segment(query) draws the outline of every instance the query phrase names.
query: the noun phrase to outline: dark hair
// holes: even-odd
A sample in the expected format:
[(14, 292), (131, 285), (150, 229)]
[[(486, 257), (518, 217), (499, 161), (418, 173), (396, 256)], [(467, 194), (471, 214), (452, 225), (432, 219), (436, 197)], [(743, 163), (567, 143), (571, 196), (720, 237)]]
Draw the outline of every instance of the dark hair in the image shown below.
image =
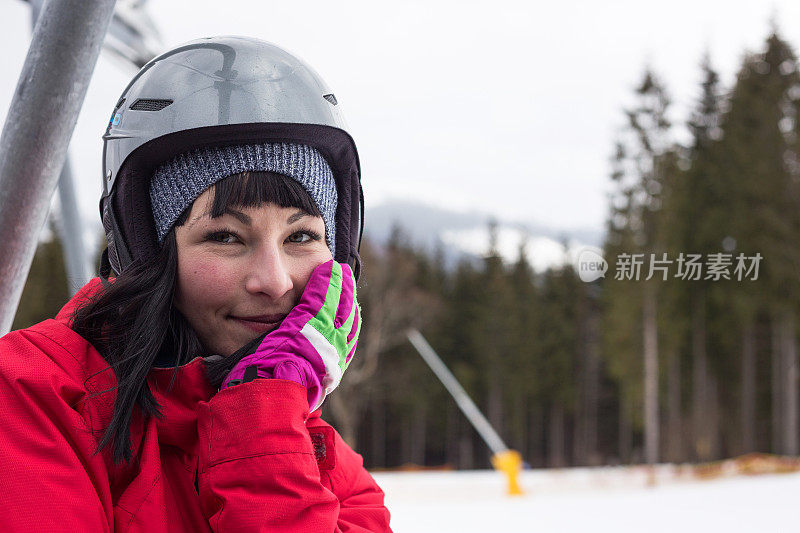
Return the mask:
[[(130, 426), (134, 408), (137, 404), (144, 417), (161, 417), (160, 407), (146, 381), (148, 373), (156, 361), (168, 361), (174, 365), (173, 381), (177, 375), (177, 367), (203, 355), (203, 347), (197, 335), (183, 316), (173, 305), (173, 300), (177, 271), (177, 247), (174, 228), (185, 223), (192, 207), (188, 206), (165, 237), (159, 252), (153, 257), (133, 264), (113, 280), (101, 277), (103, 288), (75, 311), (71, 318), (71, 328), (93, 345), (107, 362), (117, 378), (116, 397), (113, 415), (98, 444), (96, 454), (110, 444), (114, 462), (129, 462), (133, 456), (130, 440)], [(210, 214), (212, 218), (220, 217), (228, 207), (256, 207), (266, 203), (298, 208), (313, 216), (321, 216), (320, 211), (300, 184), (288, 177), (270, 172), (246, 172), (227, 177), (212, 185), (214, 199)], [(263, 334), (232, 354), (220, 354), (224, 358), (207, 364), (207, 374), (211, 383), (217, 387), (236, 362), (254, 349), (263, 337)]]

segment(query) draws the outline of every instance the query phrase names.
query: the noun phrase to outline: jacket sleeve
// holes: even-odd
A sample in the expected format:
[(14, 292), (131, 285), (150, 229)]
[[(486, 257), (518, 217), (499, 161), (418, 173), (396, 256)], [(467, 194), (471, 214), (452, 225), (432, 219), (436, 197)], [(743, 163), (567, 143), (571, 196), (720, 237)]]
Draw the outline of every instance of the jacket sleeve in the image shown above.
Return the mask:
[[(320, 419), (310, 430), (315, 431), (319, 426), (332, 435), (335, 462), (322, 470), (321, 474), (328, 477), (329, 483), (340, 502), (337, 531), (348, 532), (390, 532), (390, 514), (384, 503), (384, 493), (363, 466), (363, 458), (351, 448), (334, 429)], [(327, 457), (324, 463), (328, 462)]]
[(353, 479), (353, 492), (342, 501), (323, 485), (310, 435), (305, 425), (308, 407), (305, 388), (291, 381), (272, 379), (260, 379), (224, 389), (208, 402), (202, 402), (199, 407), (200, 467), (199, 492), (204, 513), (214, 531), (222, 533), (231, 531), (328, 532), (387, 531), (358, 525), (350, 511), (361, 503), (363, 480)]
[[(106, 468), (101, 455), (93, 455), (95, 440), (76, 406), (87, 395), (82, 383), (80, 366), (59, 344), (42, 334), (26, 330), (12, 332), (0, 339), (0, 468), (3, 490), (0, 499), (0, 519), (3, 531), (23, 532), (44, 531), (110, 531), (113, 513)], [(58, 350), (64, 352), (61, 363), (57, 363), (48, 354)]]

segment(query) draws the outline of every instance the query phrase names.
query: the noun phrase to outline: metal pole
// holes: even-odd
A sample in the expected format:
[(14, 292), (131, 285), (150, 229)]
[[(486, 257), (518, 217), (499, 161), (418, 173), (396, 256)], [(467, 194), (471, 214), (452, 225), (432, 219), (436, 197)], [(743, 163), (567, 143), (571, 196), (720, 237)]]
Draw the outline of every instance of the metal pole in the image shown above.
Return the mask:
[[(83, 239), (83, 228), (77, 204), (71, 169), (71, 164), (68, 152), (58, 182), (59, 199), (61, 215), (57, 225), (66, 271), (68, 294), (73, 295), (91, 278), (91, 270), (90, 257), (86, 255)], [(34, 29), (42, 8), (43, 0), (30, 0), (32, 29)]]
[(409, 340), (440, 380), (454, 399), (459, 407), (495, 455), (508, 451), (508, 448), (458, 382), (417, 329), (411, 329), (406, 333)]
[(91, 277), (91, 269), (88, 256), (85, 251), (83, 236), (83, 226), (77, 204), (71, 169), (69, 154), (68, 153), (60, 174), (58, 185), (60, 208), (60, 219), (57, 225), (64, 255), (69, 295), (74, 295)]
[(114, 7), (115, 0), (47, 0), (42, 8), (0, 139), (0, 242), (4, 243), (0, 259), (0, 335), (9, 331), (31, 263), (41, 229), (46, 219), (52, 195), (66, 156), (68, 145), (93, 72)]

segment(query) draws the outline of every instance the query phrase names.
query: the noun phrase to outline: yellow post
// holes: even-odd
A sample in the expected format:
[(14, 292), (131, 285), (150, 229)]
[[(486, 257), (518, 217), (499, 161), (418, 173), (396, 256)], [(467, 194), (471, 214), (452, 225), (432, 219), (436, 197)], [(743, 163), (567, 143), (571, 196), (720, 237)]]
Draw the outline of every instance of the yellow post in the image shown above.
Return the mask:
[(495, 469), (505, 474), (508, 481), (508, 495), (520, 495), (524, 494), (518, 482), (518, 477), (522, 467), (522, 459), (520, 454), (514, 450), (508, 449), (494, 455), (491, 459), (491, 463)]

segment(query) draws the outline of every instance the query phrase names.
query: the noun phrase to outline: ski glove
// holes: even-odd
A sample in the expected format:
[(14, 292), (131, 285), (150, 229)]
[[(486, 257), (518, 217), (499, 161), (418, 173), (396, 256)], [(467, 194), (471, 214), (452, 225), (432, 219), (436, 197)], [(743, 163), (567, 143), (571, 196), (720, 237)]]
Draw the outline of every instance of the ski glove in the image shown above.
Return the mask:
[(316, 410), (322, 404), (325, 397), (337, 387), (355, 351), (361, 326), (360, 307), (356, 300), (355, 279), (349, 265), (331, 260), (316, 267), (310, 276), (299, 302), (276, 329), (268, 333), (255, 351), (241, 359), (223, 381), (223, 388), (259, 377), (292, 380), (306, 387), (308, 394), (309, 412)]

